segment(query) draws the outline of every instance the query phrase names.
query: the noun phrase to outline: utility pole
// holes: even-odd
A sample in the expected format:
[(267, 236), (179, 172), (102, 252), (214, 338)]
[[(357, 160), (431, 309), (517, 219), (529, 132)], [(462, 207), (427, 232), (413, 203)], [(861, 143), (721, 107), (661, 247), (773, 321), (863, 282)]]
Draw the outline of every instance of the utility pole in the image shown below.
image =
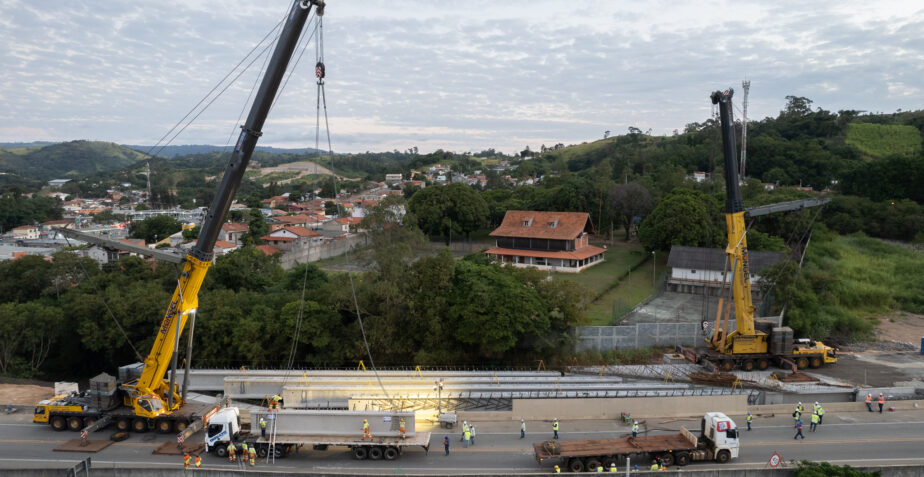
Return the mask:
[(154, 209), (153, 198), (151, 194), (151, 185), (150, 178), (151, 174), (150, 165), (150, 160), (146, 164), (146, 171), (145, 173), (147, 181), (147, 193), (149, 205), (150, 209)]
[(742, 83), (743, 94), (742, 107), (742, 129), (740, 169), (740, 177), (742, 181), (745, 177), (747, 142), (747, 128), (748, 118), (747, 114), (748, 102), (748, 95), (750, 84), (750, 80), (743, 80)]

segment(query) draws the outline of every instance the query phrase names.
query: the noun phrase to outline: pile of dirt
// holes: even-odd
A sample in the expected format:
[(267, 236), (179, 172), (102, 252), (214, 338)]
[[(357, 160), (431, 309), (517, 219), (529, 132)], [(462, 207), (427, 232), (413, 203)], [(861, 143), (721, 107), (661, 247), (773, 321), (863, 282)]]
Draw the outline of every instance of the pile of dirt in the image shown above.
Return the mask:
[(36, 402), (53, 397), (54, 391), (53, 387), (42, 386), (27, 384), (0, 384), (0, 404), (11, 404), (17, 406), (33, 406)]
[(913, 344), (907, 342), (887, 340), (889, 341), (877, 341), (853, 343), (837, 347), (840, 352), (892, 352), (915, 351), (919, 348)]

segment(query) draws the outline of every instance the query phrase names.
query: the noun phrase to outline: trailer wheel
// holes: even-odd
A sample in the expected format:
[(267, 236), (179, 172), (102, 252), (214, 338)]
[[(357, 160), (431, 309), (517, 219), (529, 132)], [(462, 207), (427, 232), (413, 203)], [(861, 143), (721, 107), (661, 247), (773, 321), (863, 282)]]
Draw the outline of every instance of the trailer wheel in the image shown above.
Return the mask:
[(730, 459), (730, 454), (728, 450), (721, 450), (717, 453), (716, 457), (716, 461), (723, 464), (728, 462)]
[(80, 431), (83, 427), (83, 421), (80, 417), (72, 416), (67, 419), (67, 426), (69, 430), (74, 431)]
[(598, 468), (602, 466), (601, 461), (594, 457), (592, 457), (587, 459), (585, 463), (585, 467), (586, 471), (591, 472), (596, 472)]
[(395, 460), (399, 456), (399, 452), (398, 448), (392, 446), (388, 447), (384, 450), (384, 456), (385, 460), (390, 460), (388, 461)]
[(818, 368), (823, 366), (823, 361), (821, 357), (812, 357), (810, 361), (810, 367), (813, 368)]
[(132, 424), (132, 429), (134, 432), (141, 433), (147, 432), (148, 428), (146, 419), (142, 418), (134, 419), (131, 424)]
[(675, 457), (676, 465), (681, 466), (685, 466), (691, 462), (691, 458), (688, 452), (679, 452)]
[[(214, 446), (215, 452), (215, 453), (218, 457), (223, 458), (227, 456), (227, 447), (223, 445), (220, 444), (215, 447)], [(265, 458), (265, 449), (264, 451), (264, 455), (260, 456)]]
[(764, 370), (768, 369), (770, 363), (769, 362), (766, 358), (762, 358), (757, 361), (757, 366), (759, 370)]
[(384, 450), (381, 446), (371, 447), (368, 451), (368, 458), (372, 460), (380, 460), (383, 458)]
[(129, 419), (125, 418), (121, 418), (117, 420), (116, 425), (116, 429), (119, 431), (129, 431), (131, 428), (131, 424)]
[(125, 431), (114, 432), (110, 437), (110, 440), (114, 442), (120, 442), (125, 440), (129, 438), (129, 433)]
[(747, 359), (741, 363), (741, 368), (743, 371), (747, 371), (749, 372), (754, 370), (756, 366), (756, 362), (752, 359)]
[(568, 469), (572, 472), (578, 473), (584, 471), (585, 467), (584, 462), (579, 458), (572, 458), (568, 465)]
[(67, 422), (63, 416), (55, 416), (50, 419), (50, 424), (53, 429), (57, 431), (64, 431), (67, 427)]
[(352, 455), (354, 459), (358, 460), (362, 460), (366, 459), (368, 455), (368, 451), (365, 447), (357, 446), (352, 449)]
[(286, 456), (287, 455), (285, 446), (280, 445), (274, 445), (273, 449), (274, 457), (277, 458), (282, 458)]
[(670, 467), (670, 466), (674, 465), (675, 461), (675, 457), (673, 453), (668, 452), (660, 455), (661, 462), (666, 466)]
[(156, 422), (156, 428), (158, 433), (166, 434), (171, 432), (173, 426), (173, 422), (167, 419), (161, 419)]
[(267, 445), (263, 444), (257, 446), (257, 454), (260, 458), (264, 458), (267, 457), (268, 453), (268, 449)]
[(618, 465), (618, 458), (614, 457), (607, 457), (609, 458), (605, 458), (603, 462), (604, 470), (608, 472), (610, 468), (614, 465)]
[(806, 357), (801, 357), (796, 360), (796, 364), (799, 369), (804, 369), (809, 367), (809, 361)]

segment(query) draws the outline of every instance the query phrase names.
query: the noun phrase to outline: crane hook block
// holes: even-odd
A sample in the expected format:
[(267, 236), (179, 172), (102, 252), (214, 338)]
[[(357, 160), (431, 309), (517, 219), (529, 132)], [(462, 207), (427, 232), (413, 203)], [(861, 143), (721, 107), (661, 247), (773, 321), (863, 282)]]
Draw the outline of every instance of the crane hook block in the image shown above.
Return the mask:
[(325, 78), (326, 74), (326, 69), (324, 63), (320, 61), (318, 61), (316, 65), (316, 78), (321, 79)]

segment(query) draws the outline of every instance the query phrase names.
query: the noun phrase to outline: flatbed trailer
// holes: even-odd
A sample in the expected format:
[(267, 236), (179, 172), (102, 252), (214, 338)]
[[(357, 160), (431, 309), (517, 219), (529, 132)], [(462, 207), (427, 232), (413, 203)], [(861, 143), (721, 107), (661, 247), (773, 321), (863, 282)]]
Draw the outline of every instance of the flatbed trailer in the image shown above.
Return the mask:
[(682, 426), (678, 434), (568, 441), (547, 441), (533, 444), (535, 456), (540, 465), (549, 461), (556, 461), (572, 472), (594, 471), (599, 466), (607, 470), (614, 464), (619, 468), (630, 463), (659, 460), (666, 466), (685, 466), (694, 461), (714, 461), (720, 463), (725, 463), (738, 456), (738, 444), (737, 429), (731, 419), (720, 413), (708, 413), (703, 419), (703, 437), (698, 438)]
[[(314, 450), (324, 451), (332, 446), (349, 448), (353, 458), (357, 460), (395, 460), (401, 455), (406, 447), (417, 446), (428, 449), (431, 436), (431, 432), (417, 432), (414, 436), (409, 436), (405, 439), (398, 437), (377, 437), (372, 440), (362, 440), (362, 435), (350, 436), (311, 436), (288, 434), (276, 434), (274, 447), (275, 457), (280, 458), (295, 453), (304, 446), (310, 446)], [(269, 453), (271, 438), (250, 434), (242, 434), (239, 439), (256, 448), (258, 457), (266, 457)]]

